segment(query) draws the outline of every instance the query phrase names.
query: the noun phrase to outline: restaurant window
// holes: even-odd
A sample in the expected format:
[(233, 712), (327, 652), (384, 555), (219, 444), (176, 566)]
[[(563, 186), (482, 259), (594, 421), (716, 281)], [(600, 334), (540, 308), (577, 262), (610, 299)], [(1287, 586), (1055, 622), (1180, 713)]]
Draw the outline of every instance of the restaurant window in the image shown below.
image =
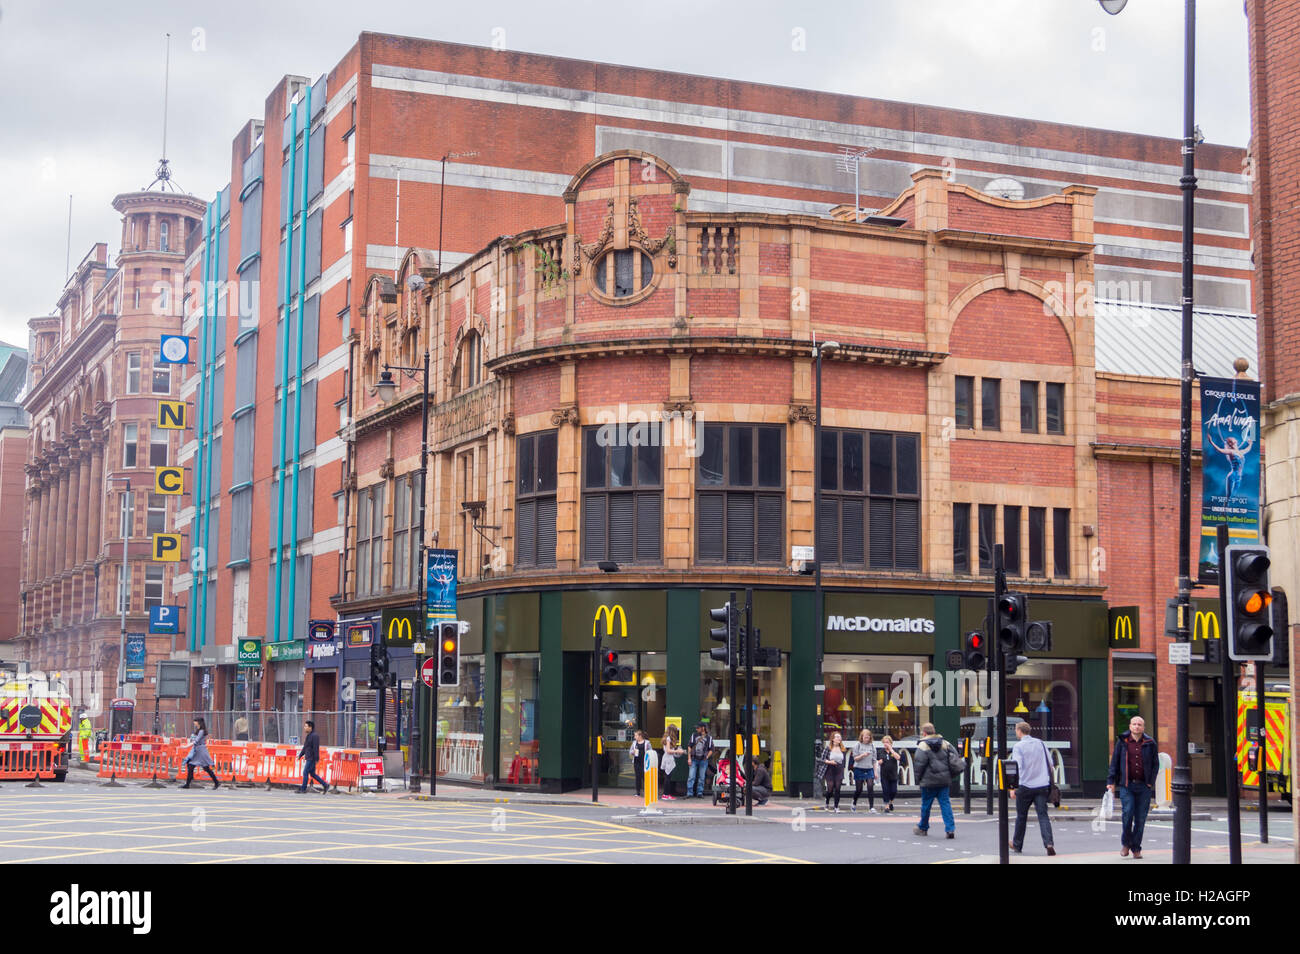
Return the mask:
[(538, 729), (540, 693), (540, 655), (535, 653), (503, 654), (500, 658), (499, 766), (498, 781), (511, 786), (538, 787), (541, 781), (539, 775), (540, 735)]
[(980, 504), (978, 510), (978, 525), (979, 569), (981, 574), (993, 572), (993, 548), (996, 538), (996, 506)]
[(1021, 519), (1021, 508), (1017, 506), (1003, 506), (1003, 528), (1004, 568), (1007, 573), (1013, 576), (1019, 576), (1021, 572), (1021, 552), (1020, 541)]
[(1053, 527), (1054, 577), (1065, 578), (1070, 577), (1070, 549), (1069, 542), (1070, 513), (1069, 509), (1053, 508)]
[(517, 468), (515, 558), (515, 566), (555, 566), (556, 544), (557, 431), (546, 431), (519, 437), (516, 442)]
[(455, 687), (439, 689), (437, 712), (438, 726), (437, 771), (440, 778), (480, 783), (485, 782), (484, 761), (484, 656), (480, 654), (459, 656), (459, 680)]
[[(920, 725), (930, 720), (931, 714), (924, 692), (903, 677), (912, 674), (914, 665), (930, 666), (928, 657), (827, 653), (824, 665), (824, 722), (834, 724), (849, 744), (855, 741), (863, 729), (870, 729), (877, 744), (888, 733), (903, 751), (905, 771), (910, 765), (910, 756), (915, 747)], [(905, 773), (902, 784), (909, 783)]]
[[(726, 664), (712, 659), (705, 651), (700, 658), (700, 690), (701, 710), (709, 734), (714, 737), (715, 755), (723, 756), (740, 727), (745, 711), (747, 689), (743, 672), (738, 676), (736, 696), (731, 698)], [(785, 665), (775, 668), (755, 667), (752, 688), (754, 703), (754, 733), (759, 736), (758, 761), (770, 762), (774, 752), (788, 753), (788, 657)], [(694, 727), (683, 720), (681, 746), (687, 749)]]
[(818, 535), (823, 552), (819, 557), (824, 563), (880, 569), (918, 569), (920, 545), (919, 506), (919, 436), (881, 432), (823, 430), (820, 467), (822, 498)]
[(613, 428), (595, 427), (584, 430), (583, 501), (583, 561), (589, 564), (607, 560), (619, 563), (661, 563), (662, 511), (662, 449), (658, 442), (649, 443), (650, 434), (638, 435), (637, 425), (629, 428), (625, 439), (620, 444), (607, 439)]
[(986, 430), (1000, 430), (1000, 390), (1001, 380), (985, 378), (981, 380), (981, 410), (982, 428)]
[(970, 503), (953, 503), (953, 572), (959, 574), (969, 574), (971, 570), (970, 535)]
[(1029, 575), (1034, 576), (1045, 576), (1044, 562), (1045, 542), (1045, 523), (1046, 509), (1039, 507), (1030, 507), (1029, 512)]
[(1025, 433), (1037, 433), (1039, 429), (1038, 422), (1038, 381), (1020, 381), (1020, 407), (1021, 431)]
[(1050, 382), (1045, 385), (1046, 393), (1046, 432), (1050, 434), (1065, 434), (1064, 417), (1065, 384), (1061, 383)]
[(955, 417), (956, 427), (964, 429), (970, 429), (974, 427), (974, 378), (967, 376), (957, 376), (955, 380)]
[(784, 464), (782, 427), (739, 425), (705, 425), (702, 450), (697, 467), (697, 552), (699, 561), (740, 564), (783, 563)]

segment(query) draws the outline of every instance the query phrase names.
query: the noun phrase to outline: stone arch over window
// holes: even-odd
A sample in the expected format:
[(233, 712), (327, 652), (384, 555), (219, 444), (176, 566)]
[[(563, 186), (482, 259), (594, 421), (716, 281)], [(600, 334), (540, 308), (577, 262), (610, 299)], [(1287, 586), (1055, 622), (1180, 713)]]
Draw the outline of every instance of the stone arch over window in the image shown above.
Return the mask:
[(974, 321), (974, 314), (966, 314), (966, 309), (987, 294), (1001, 289), (1011, 295), (1023, 294), (1038, 301), (1038, 313), (1043, 319), (1035, 331), (1049, 337), (1062, 337), (1070, 355), (1069, 363), (1073, 364), (1078, 351), (1076, 316), (1067, 312), (1060, 298), (1041, 283), (1022, 277), (1013, 282), (1010, 275), (1000, 274), (986, 277), (967, 286), (953, 299), (948, 308), (947, 340), (936, 344), (941, 350), (952, 351), (952, 343), (960, 325), (965, 330), (963, 319), (967, 322)]

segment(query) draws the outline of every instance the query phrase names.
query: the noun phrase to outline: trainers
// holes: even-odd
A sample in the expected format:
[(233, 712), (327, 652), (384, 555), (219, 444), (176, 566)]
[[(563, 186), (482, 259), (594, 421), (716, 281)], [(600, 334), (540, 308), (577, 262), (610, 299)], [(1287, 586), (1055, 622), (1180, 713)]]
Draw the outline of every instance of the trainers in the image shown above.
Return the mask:
[(840, 813), (840, 809), (837, 805), (833, 810), (833, 813), (837, 814)]
[(856, 804), (854, 804), (850, 806), (850, 812), (855, 813), (856, 813)]
[(871, 808), (870, 808), (868, 813), (871, 814), (879, 814), (878, 810), (877, 810), (873, 807)]
[(955, 839), (955, 831), (947, 831), (944, 836), (948, 839)]
[(1008, 845), (1011, 851), (1018, 854), (1022, 851), (1021, 849), (1016, 847), (1013, 842), (1009, 842)]
[(918, 826), (914, 828), (914, 834), (920, 836), (928, 836), (928, 829), (923, 829)]

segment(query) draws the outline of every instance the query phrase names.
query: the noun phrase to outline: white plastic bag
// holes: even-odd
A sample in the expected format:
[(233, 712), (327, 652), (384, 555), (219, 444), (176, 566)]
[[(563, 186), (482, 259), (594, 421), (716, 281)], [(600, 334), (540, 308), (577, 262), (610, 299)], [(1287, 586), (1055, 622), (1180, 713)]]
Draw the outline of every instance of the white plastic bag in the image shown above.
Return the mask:
[(1114, 795), (1108, 788), (1103, 795), (1100, 808), (1100, 816), (1106, 820), (1112, 820), (1114, 811)]

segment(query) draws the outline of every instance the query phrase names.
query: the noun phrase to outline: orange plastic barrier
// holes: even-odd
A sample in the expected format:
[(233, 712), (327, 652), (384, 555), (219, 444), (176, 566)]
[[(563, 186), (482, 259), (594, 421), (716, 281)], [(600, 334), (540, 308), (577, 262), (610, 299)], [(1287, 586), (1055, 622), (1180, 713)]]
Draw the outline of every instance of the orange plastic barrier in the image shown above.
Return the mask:
[(104, 778), (126, 778), (151, 779), (155, 777), (167, 778), (170, 770), (170, 746), (153, 743), (122, 742), (107, 742), (101, 749), (102, 756), (98, 776)]
[(329, 774), (325, 776), (331, 785), (351, 790), (359, 786), (361, 750), (338, 749), (332, 752), (329, 769)]
[(60, 743), (56, 742), (0, 742), (0, 779), (53, 779)]

